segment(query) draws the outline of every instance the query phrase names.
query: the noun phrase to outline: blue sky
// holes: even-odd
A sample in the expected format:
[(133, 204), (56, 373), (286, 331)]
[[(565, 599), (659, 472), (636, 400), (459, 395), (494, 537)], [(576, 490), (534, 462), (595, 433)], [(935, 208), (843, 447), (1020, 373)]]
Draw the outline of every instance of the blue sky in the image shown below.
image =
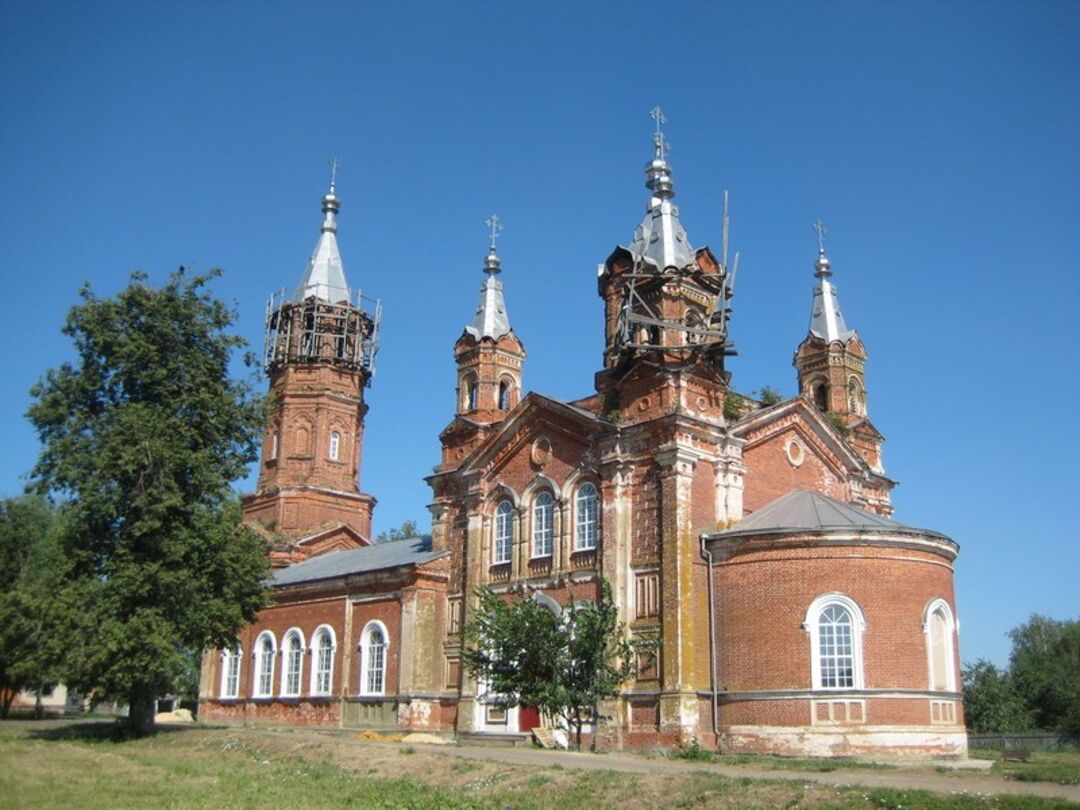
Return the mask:
[(111, 295), (139, 268), (159, 279), (178, 265), (226, 269), (215, 290), (239, 309), (238, 331), (260, 347), (264, 301), (272, 290), (296, 285), (317, 235), (329, 155), (340, 157), (340, 242), (349, 282), (384, 301), (383, 337), (367, 423), (362, 487), (377, 497), (376, 532), (413, 518), (428, 525), (426, 475), (438, 458), (438, 434), (453, 414), (453, 346), (475, 304), (486, 247), (484, 218), (496, 211), (506, 225), (500, 244), (509, 314), (528, 351), (525, 387), (564, 399), (586, 395), (601, 361), (602, 320), (594, 270), (617, 243), (626, 243), (644, 211), (643, 165), (650, 155), (651, 106), (664, 107), (681, 215), (693, 244), (719, 247), (723, 189), (731, 190), (732, 245), (742, 253), (731, 333), (741, 354), (730, 363), (736, 389), (795, 391), (792, 351), (807, 331), (816, 244), (810, 223), (822, 217), (845, 316), (867, 344), (870, 417), (884, 433), (886, 471), (899, 482), (896, 518), (949, 533), (962, 545), (956, 577), (963, 659), (1008, 657), (1007, 630), (1037, 611), (1061, 618), (1080, 617), (1077, 498), (1080, 494), (1077, 359), (1080, 76), (1080, 4), (1064, 2), (775, 3), (16, 3), (0, 2), (0, 234), (7, 338), (0, 381), (0, 495), (17, 494), (37, 453), (36, 437), (24, 417), (33, 381), (72, 354), (59, 330), (83, 280)]

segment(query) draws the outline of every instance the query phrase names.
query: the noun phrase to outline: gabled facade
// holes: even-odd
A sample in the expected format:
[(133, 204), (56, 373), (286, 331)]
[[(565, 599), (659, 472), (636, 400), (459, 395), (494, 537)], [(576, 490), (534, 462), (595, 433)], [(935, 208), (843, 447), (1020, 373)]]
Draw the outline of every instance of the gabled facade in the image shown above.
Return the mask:
[[(727, 264), (726, 200), (722, 251), (693, 247), (674, 203), (674, 186), (658, 109), (655, 154), (646, 166), (647, 212), (628, 245), (615, 247), (597, 273), (606, 335), (593, 391), (569, 403), (533, 392), (523, 396), (525, 347), (511, 326), (495, 243), (499, 225), (494, 217), (478, 305), (452, 349), (457, 375), (452, 418), (440, 435), (441, 457), (432, 475), (431, 538), (398, 557), (368, 543), (372, 500), (358, 490), (366, 366), (343, 367), (334, 353), (296, 356), (273, 319), (269, 375), (284, 407), (271, 416), (258, 493), (246, 502), (248, 520), (267, 538), (283, 567), (275, 573), (274, 603), (240, 641), (251, 675), (249, 693), (221, 692), (233, 683), (230, 655), (210, 653), (204, 667), (204, 707), (211, 716), (328, 724), (433, 729), (462, 734), (525, 735), (545, 721), (533, 706), (502, 710), (461, 665), (462, 629), (473, 616), (478, 586), (558, 607), (597, 596), (603, 579), (611, 584), (628, 638), (640, 654), (635, 679), (600, 712), (611, 721), (592, 731), (604, 747), (688, 744), (783, 754), (965, 754), (952, 571), (958, 547), (943, 535), (895, 523), (881, 452), (882, 436), (867, 418), (866, 349), (841, 314), (823, 241), (819, 241), (810, 330), (795, 354), (798, 395), (767, 408), (733, 391), (725, 360), (735, 352), (729, 337), (731, 278)], [(272, 648), (266, 644), (318, 620), (333, 630), (339, 673), (318, 713), (294, 710), (306, 697), (265, 688), (265, 656), (312, 656), (312, 682), (325, 686), (326, 644)], [(295, 452), (279, 472), (273, 434), (281, 429), (291, 442), (310, 401), (311, 436), (325, 436), (334, 418), (351, 452), (347, 471)], [(326, 306), (325, 292), (339, 283), (328, 270), (285, 307)], [(279, 515), (293, 502), (312, 505), (292, 523)], [(738, 420), (724, 416), (732, 396), (749, 405)], [(355, 334), (374, 336), (375, 323), (360, 320)]]

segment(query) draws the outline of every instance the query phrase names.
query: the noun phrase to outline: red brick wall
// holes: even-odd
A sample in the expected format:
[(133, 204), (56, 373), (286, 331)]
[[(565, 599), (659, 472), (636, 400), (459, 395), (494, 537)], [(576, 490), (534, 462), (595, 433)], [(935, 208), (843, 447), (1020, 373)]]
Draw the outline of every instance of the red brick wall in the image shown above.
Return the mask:
[(825, 593), (839, 592), (858, 603), (867, 625), (862, 637), (864, 684), (866, 688), (928, 689), (927, 643), (922, 628), (924, 607), (938, 596), (953, 606), (952, 571), (943, 558), (931, 553), (894, 548), (849, 547), (778, 550), (738, 556), (714, 568), (720, 685), (730, 690), (811, 688), (810, 640), (802, 625), (811, 602)]
[(800, 466), (794, 467), (788, 459), (784, 448), (790, 436), (799, 436), (798, 430), (790, 429), (746, 448), (742, 457), (747, 468), (744, 485), (744, 510), (749, 513), (756, 510), (771, 501), (795, 489), (802, 488), (814, 490), (845, 502), (849, 500), (848, 488), (838, 468), (827, 463), (806, 438), (798, 438), (804, 449), (804, 459)]

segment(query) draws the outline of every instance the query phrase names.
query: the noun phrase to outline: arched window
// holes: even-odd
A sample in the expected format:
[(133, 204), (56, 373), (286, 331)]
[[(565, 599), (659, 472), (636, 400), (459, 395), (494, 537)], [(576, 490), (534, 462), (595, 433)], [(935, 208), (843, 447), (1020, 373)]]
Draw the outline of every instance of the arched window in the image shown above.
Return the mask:
[(300, 695), (300, 688), (304, 647), (304, 643), (302, 635), (298, 629), (293, 628), (285, 636), (283, 646), (284, 656), (282, 673), (281, 696), (294, 697)]
[(340, 451), (341, 433), (334, 431), (330, 433), (328, 454), (329, 460), (338, 460)]
[(254, 678), (253, 687), (253, 697), (271, 697), (273, 688), (274, 661), (276, 653), (276, 646), (273, 634), (264, 631), (257, 639), (254, 652), (255, 664), (253, 671)]
[(862, 689), (861, 639), (864, 623), (860, 609), (854, 601), (840, 594), (829, 594), (816, 599), (807, 613), (806, 625), (811, 639), (812, 673), (813, 689)]
[(819, 410), (824, 412), (828, 410), (828, 387), (824, 382), (815, 384), (813, 388), (813, 399), (814, 403)]
[(385, 627), (381, 622), (373, 621), (366, 625), (361, 635), (361, 694), (368, 695), (381, 695), (385, 693), (386, 660), (389, 638)]
[(498, 402), (499, 411), (507, 411), (510, 407), (510, 398), (511, 384), (506, 380), (502, 380), (499, 385)]
[[(689, 307), (685, 313), (684, 322), (688, 330), (700, 330), (705, 328), (705, 320), (701, 311), (694, 307)], [(691, 331), (687, 331), (686, 336), (685, 343), (690, 344), (699, 344), (704, 342), (705, 336)]]
[(864, 415), (864, 409), (863, 398), (860, 383), (856, 377), (850, 377), (848, 384), (848, 409), (851, 414)]
[(468, 411), (476, 410), (478, 405), (478, 388), (477, 379), (474, 374), (469, 373), (463, 378), (462, 387), (462, 409)]
[(513, 507), (510, 501), (502, 501), (496, 509), (495, 516), (493, 551), (492, 563), (496, 564), (511, 562), (513, 539)]
[(943, 599), (936, 599), (928, 606), (924, 624), (928, 647), (929, 679), (931, 690), (956, 691), (954, 646), (953, 639), (955, 625), (950, 607)]
[(551, 556), (553, 547), (553, 498), (550, 492), (541, 492), (534, 501), (532, 513), (533, 533), (533, 545), (532, 556), (537, 557), (546, 557)]
[(279, 430), (275, 428), (271, 435), (269, 456), (269, 460), (277, 460), (279, 449)]
[(224, 649), (221, 654), (222, 664), (222, 677), (220, 689), (221, 698), (229, 699), (238, 697), (240, 670), (242, 655), (242, 649), (238, 644), (230, 649)]
[(310, 453), (309, 434), (309, 430), (305, 427), (300, 427), (295, 431), (296, 441), (295, 445), (297, 455), (306, 456)]
[(325, 696), (331, 693), (333, 677), (334, 652), (336, 647), (335, 636), (332, 628), (326, 625), (318, 627), (313, 637), (312, 648), (313, 657), (311, 694)]
[(596, 487), (591, 483), (587, 482), (578, 489), (575, 501), (575, 550), (596, 549), (599, 531), (598, 494)]

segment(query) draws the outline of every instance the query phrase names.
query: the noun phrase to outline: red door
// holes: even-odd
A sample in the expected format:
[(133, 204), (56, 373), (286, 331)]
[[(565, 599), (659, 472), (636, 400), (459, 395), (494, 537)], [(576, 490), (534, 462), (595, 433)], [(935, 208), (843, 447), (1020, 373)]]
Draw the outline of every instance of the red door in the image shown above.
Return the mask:
[(521, 705), (518, 711), (518, 719), (519, 731), (526, 732), (531, 730), (540, 726), (540, 717), (538, 707)]

